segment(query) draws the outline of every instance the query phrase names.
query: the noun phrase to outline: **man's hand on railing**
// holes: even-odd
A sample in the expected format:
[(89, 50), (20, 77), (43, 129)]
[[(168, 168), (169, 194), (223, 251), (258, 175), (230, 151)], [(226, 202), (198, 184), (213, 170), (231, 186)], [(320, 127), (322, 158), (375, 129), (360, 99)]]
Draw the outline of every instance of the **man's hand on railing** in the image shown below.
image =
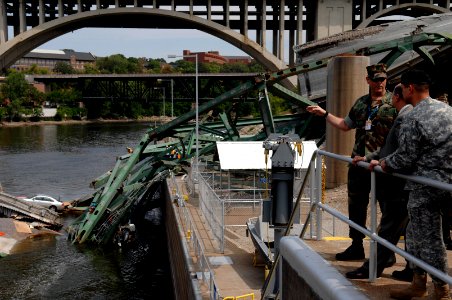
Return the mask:
[(366, 162), (367, 161), (366, 157), (359, 156), (355, 156), (354, 158), (353, 156), (352, 163), (353, 165), (357, 165), (358, 163), (358, 162), (362, 161)]
[(380, 161), (380, 165), (383, 171), (386, 172), (391, 172), (391, 168), (387, 165), (384, 159)]
[(375, 167), (380, 165), (380, 162), (377, 160), (371, 160), (369, 164), (369, 170), (373, 171)]

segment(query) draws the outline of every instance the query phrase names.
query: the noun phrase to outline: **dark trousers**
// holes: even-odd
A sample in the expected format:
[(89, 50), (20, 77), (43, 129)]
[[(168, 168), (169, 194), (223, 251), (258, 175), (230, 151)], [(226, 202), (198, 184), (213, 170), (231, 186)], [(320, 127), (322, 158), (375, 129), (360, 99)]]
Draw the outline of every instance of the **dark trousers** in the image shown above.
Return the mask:
[[(347, 186), (348, 190), (348, 207), (349, 219), (362, 227), (366, 227), (367, 209), (369, 201), (370, 185), (370, 172), (363, 168), (350, 165), (348, 172), (348, 182)], [(353, 241), (353, 243), (362, 243), (364, 236), (364, 234), (349, 226), (349, 236)]]
[[(405, 181), (398, 181), (385, 175), (377, 174), (376, 182), (377, 196), (382, 214), (378, 235), (395, 245), (399, 242), (400, 236), (404, 234), (408, 221), (407, 205), (408, 192), (403, 191)], [(348, 197), (349, 218), (362, 227), (366, 227), (367, 209), (369, 201), (370, 185), (370, 172), (360, 167), (350, 166), (348, 173)], [(381, 273), (393, 252), (382, 245), (378, 243), (377, 250), (377, 273)], [(353, 241), (353, 243), (361, 243), (365, 235), (350, 226), (349, 236)], [(364, 267), (368, 266), (368, 262), (366, 262)]]
[[(378, 235), (394, 245), (398, 243), (401, 235), (404, 235), (408, 220), (407, 204), (406, 199), (390, 200), (382, 200), (380, 205), (382, 213)], [(387, 262), (393, 254), (393, 251), (378, 243), (377, 248), (377, 274), (380, 274), (386, 266)], [(368, 263), (367, 261), (363, 267), (368, 267)], [(405, 196), (409, 196), (407, 192)]]

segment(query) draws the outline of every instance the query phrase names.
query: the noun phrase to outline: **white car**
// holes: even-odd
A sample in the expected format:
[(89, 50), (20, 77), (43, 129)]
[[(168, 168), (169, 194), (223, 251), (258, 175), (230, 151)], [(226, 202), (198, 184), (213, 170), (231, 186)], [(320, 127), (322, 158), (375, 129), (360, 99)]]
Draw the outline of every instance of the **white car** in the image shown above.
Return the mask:
[(21, 200), (33, 203), (44, 207), (49, 209), (53, 211), (61, 211), (65, 208), (63, 203), (49, 196), (45, 195), (37, 195), (30, 198), (20, 198)]

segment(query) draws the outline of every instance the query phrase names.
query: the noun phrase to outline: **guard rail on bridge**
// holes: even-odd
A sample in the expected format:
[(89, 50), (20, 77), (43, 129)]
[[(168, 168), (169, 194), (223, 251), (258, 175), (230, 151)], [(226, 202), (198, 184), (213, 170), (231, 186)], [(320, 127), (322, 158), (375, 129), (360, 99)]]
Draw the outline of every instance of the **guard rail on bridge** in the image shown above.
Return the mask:
[(49, 225), (56, 227), (62, 227), (63, 225), (59, 216), (56, 212), (51, 211), (45, 208), (33, 205), (29, 203), (22, 201), (11, 195), (7, 194), (3, 192), (0, 192), (0, 213), (9, 217), (15, 214), (19, 214), (36, 220)]

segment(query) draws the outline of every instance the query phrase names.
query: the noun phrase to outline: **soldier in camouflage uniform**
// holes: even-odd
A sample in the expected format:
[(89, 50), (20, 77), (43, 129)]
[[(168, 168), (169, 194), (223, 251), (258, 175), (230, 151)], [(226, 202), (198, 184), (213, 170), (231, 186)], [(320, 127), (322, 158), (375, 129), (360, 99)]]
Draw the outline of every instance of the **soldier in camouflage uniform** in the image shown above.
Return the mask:
[[(412, 70), (403, 74), (401, 78), (404, 99), (415, 107), (405, 118), (400, 130), (399, 143), (400, 147), (392, 154), (381, 161), (381, 167), (386, 171), (409, 172), (414, 175), (421, 176), (451, 184), (452, 180), (452, 107), (429, 97), (430, 80), (427, 74), (421, 71)], [(446, 201), (452, 201), (451, 193), (414, 182), (408, 181), (406, 187), (409, 191), (409, 197), (407, 207), (410, 220), (407, 230), (407, 248), (411, 254), (447, 274), (448, 267), (446, 251), (443, 239), (441, 224), (441, 209)], [(426, 283), (427, 279), (425, 271), (415, 266), (413, 280), (410, 286), (405, 289), (391, 291), (391, 297), (398, 299), (408, 299), (427, 295)], [(449, 292), (449, 285), (432, 275), (434, 290), (433, 299), (450, 299)]]
[[(386, 78), (387, 80), (386, 67), (384, 64), (378, 64), (367, 67), (367, 71), (368, 75), (366, 79), (370, 89), (370, 93), (357, 99), (346, 118), (341, 118), (329, 113), (318, 106), (307, 106), (307, 111), (316, 115), (325, 117), (327, 122), (339, 129), (345, 131), (356, 129), (355, 138), (355, 142), (352, 154), (352, 158), (356, 156), (364, 156), (377, 150), (383, 145), (384, 140), (390, 129), (397, 114), (396, 110), (391, 103), (392, 94), (386, 90)], [(348, 203), (349, 219), (363, 227), (366, 227), (367, 209), (369, 201), (370, 185), (370, 172), (360, 167), (354, 166), (350, 166), (348, 173)], [(349, 229), (349, 235), (352, 240), (352, 245), (343, 252), (336, 254), (336, 259), (344, 261), (360, 259), (365, 259), (363, 244), (364, 235), (351, 227)]]
[[(404, 189), (406, 181), (403, 179), (378, 173), (376, 175), (378, 189), (376, 195), (379, 201), (382, 215), (378, 233), (378, 235), (395, 245), (399, 242), (400, 236), (404, 233), (408, 220), (407, 207), (408, 192)], [(403, 97), (401, 83), (394, 88), (392, 99), (392, 104), (398, 110), (398, 115), (390, 131), (385, 140), (384, 146), (379, 150), (365, 156), (355, 156), (352, 164), (356, 164), (360, 161), (365, 161), (370, 162), (369, 167), (372, 171), (374, 166), (379, 164), (378, 158), (383, 158), (394, 152), (399, 146), (399, 130), (405, 116), (413, 109), (412, 105), (406, 103)], [(379, 243), (377, 249), (377, 272), (376, 276), (380, 277), (384, 269), (388, 266), (388, 262), (395, 262), (394, 252)], [(355, 270), (346, 273), (346, 277), (352, 279), (362, 279), (369, 278), (369, 261), (366, 261), (363, 265)]]

